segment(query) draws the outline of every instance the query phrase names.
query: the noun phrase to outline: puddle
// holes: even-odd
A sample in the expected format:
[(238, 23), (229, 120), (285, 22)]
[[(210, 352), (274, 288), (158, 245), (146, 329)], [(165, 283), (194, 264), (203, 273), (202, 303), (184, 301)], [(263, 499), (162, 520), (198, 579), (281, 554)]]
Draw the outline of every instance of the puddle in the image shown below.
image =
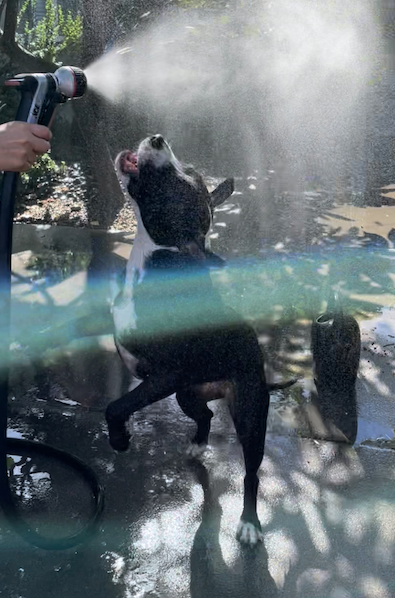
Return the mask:
[[(379, 447), (386, 443), (390, 443), (395, 439), (394, 434), (394, 430), (387, 426), (385, 426), (376, 422), (366, 420), (360, 416), (358, 418), (358, 432), (356, 440), (356, 445), (363, 444), (367, 444), (366, 440), (375, 447)], [(394, 445), (390, 448), (395, 448), (395, 443)]]

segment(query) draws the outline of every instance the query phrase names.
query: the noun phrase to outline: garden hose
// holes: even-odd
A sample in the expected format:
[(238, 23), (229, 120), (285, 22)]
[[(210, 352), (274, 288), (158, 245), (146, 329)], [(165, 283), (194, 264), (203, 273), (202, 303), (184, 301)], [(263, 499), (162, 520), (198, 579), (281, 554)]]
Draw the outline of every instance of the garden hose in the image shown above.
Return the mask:
[[(60, 550), (72, 547), (88, 540), (94, 533), (104, 508), (104, 492), (93, 470), (78, 458), (66, 452), (39, 442), (22, 439), (7, 438), (8, 410), (8, 383), (10, 363), (11, 278), (12, 235), (15, 197), (18, 174), (13, 172), (4, 172), (0, 197), (0, 425), (0, 505), (7, 519), (22, 538), (30, 544), (48, 550)], [(66, 537), (52, 538), (40, 535), (22, 516), (11, 491), (7, 455), (27, 453), (56, 458), (79, 473), (91, 488), (95, 505), (92, 516), (78, 532)], [(74, 67), (62, 67), (54, 73), (19, 75), (5, 84), (18, 88), (22, 95), (15, 120), (41, 124), (48, 126), (52, 118), (56, 105), (74, 97), (82, 96), (86, 88), (86, 80), (83, 71)]]

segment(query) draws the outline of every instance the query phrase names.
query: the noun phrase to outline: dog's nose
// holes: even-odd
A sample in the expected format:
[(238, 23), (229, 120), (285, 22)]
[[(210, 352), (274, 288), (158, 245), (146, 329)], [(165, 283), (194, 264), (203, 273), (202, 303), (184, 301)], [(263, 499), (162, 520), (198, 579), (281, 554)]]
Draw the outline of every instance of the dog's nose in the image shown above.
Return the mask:
[(150, 140), (151, 144), (154, 149), (160, 149), (163, 147), (164, 143), (164, 139), (162, 135), (158, 134), (151, 137)]

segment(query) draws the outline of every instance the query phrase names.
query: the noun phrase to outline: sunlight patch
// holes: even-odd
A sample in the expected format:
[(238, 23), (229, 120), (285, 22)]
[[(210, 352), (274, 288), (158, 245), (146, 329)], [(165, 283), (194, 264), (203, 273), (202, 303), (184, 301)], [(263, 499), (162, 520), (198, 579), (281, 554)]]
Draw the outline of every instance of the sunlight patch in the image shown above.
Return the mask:
[(312, 502), (308, 502), (305, 497), (300, 497), (299, 502), (300, 509), (303, 515), (312, 542), (317, 551), (323, 554), (328, 554), (331, 549), (331, 544), (326, 530), (323, 523), (319, 510)]
[(344, 514), (344, 531), (347, 541), (352, 544), (359, 545), (363, 538), (367, 533), (371, 518), (366, 507), (364, 509), (361, 504), (356, 510), (346, 510)]
[(292, 566), (296, 564), (298, 560), (298, 549), (296, 544), (287, 530), (279, 529), (267, 533), (264, 537), (264, 542), (268, 555), (268, 569), (271, 576), (275, 582), (278, 589), (284, 586), (285, 579), (289, 572)]
[(116, 553), (111, 551), (107, 551), (101, 556), (106, 562), (108, 566), (107, 572), (112, 574), (112, 578), (115, 585), (120, 582), (122, 578), (123, 574), (125, 570), (125, 559), (121, 556)]
[(325, 516), (329, 523), (333, 525), (340, 524), (344, 516), (343, 507), (343, 501), (342, 497), (331, 490), (325, 489), (322, 494), (322, 500), (324, 504), (325, 512)]
[(287, 494), (288, 488), (287, 484), (284, 479), (279, 477), (271, 476), (262, 480), (262, 493), (267, 500), (271, 502), (278, 502), (279, 499)]
[(219, 535), (219, 543), (221, 548), (223, 560), (227, 566), (231, 567), (235, 562), (238, 555), (238, 546), (235, 533), (239, 523), (242, 501), (240, 494), (225, 494), (218, 499), (223, 512), (222, 513), (220, 530)]
[(163, 580), (166, 584), (167, 588), (172, 591), (177, 593), (178, 596), (188, 591), (189, 585), (190, 585), (189, 572), (184, 568), (180, 566), (173, 566), (168, 570), (163, 573)]
[(315, 595), (319, 591), (321, 596), (324, 588), (328, 583), (332, 576), (330, 571), (321, 569), (308, 569), (298, 576), (297, 583), (296, 582), (297, 593), (304, 598), (308, 595), (310, 596)]
[(355, 574), (354, 567), (350, 561), (342, 555), (338, 555), (335, 560), (335, 565), (338, 576), (343, 580), (351, 583), (355, 583)]
[(360, 582), (360, 588), (365, 598), (391, 598), (391, 594), (386, 585), (383, 581), (376, 577), (370, 576), (365, 576)]

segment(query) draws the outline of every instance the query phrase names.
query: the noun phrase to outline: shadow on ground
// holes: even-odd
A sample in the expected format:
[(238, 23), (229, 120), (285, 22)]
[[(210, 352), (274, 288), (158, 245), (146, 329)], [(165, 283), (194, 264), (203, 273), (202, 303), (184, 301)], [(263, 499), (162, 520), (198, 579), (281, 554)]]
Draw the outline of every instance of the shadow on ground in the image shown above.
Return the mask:
[[(300, 222), (295, 223), (297, 199), (289, 197), (266, 207), (266, 218), (255, 218), (258, 206), (250, 188), (242, 200), (237, 194), (217, 215), (214, 229), (221, 232), (212, 247), (231, 258), (228, 270), (214, 275), (224, 299), (255, 322), (266, 351), (272, 377), (299, 374), (304, 381), (289, 391), (273, 393), (265, 458), (262, 465), (258, 510), (266, 541), (254, 552), (240, 548), (234, 537), (242, 506), (243, 459), (227, 411), (218, 403), (208, 452), (200, 464), (188, 462), (183, 455), (194, 426), (179, 410), (173, 397), (136, 414), (131, 424), (132, 442), (129, 454), (117, 455), (110, 449), (102, 411), (110, 399), (119, 396), (129, 381), (119, 361), (111, 337), (111, 316), (109, 308), (109, 271), (121, 272), (132, 241), (125, 235), (108, 235), (99, 242), (66, 230), (57, 240), (37, 238), (37, 228), (19, 236), (13, 259), (13, 362), (10, 404), (10, 432), (71, 451), (93, 467), (106, 487), (106, 510), (97, 536), (88, 544), (62, 553), (46, 552), (28, 547), (1, 521), (0, 550), (1, 554), (0, 591), (10, 598), (84, 597), (89, 594), (105, 598), (272, 597), (389, 598), (394, 594), (393, 567), (395, 544), (395, 462), (390, 448), (395, 422), (392, 393), (395, 364), (393, 300), (393, 224), (392, 205), (380, 206), (374, 231), (361, 231), (361, 216), (352, 205), (333, 206), (332, 200), (310, 195), (300, 207)], [(331, 288), (338, 287), (346, 301), (346, 309), (358, 319), (362, 334), (362, 357), (357, 387), (359, 436), (355, 448), (312, 438), (299, 416), (311, 403), (310, 319), (322, 309)], [(12, 481), (34, 521), (67, 527), (86, 518), (90, 506), (83, 487), (54, 464), (15, 458)], [(62, 267), (52, 259), (54, 253), (67, 256)], [(229, 241), (241, 247), (237, 261)], [(246, 228), (243, 217), (252, 224)], [(376, 232), (383, 226), (383, 237)]]

